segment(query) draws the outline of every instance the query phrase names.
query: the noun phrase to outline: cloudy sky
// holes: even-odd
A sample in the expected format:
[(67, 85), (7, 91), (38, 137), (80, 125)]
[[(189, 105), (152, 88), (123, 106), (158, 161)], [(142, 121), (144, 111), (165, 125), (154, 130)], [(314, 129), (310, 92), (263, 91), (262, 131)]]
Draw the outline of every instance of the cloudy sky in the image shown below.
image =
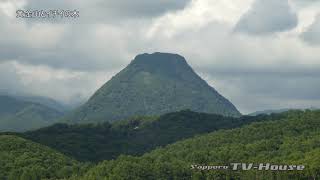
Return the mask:
[[(150, 53), (158, 51), (178, 53), (185, 57), (190, 65), (211, 85), (235, 104), (242, 113), (246, 113), (266, 109), (320, 107), (320, 0), (159, 0), (155, 1), (145, 0), (23, 0), (0, 0), (0, 91), (38, 95), (51, 97), (65, 103), (75, 103), (86, 99), (91, 96), (93, 92), (131, 61), (136, 55), (145, 52)], [(16, 18), (16, 13), (18, 9), (25, 10), (50, 10), (54, 9), (79, 10), (80, 18), (57, 18), (53, 19), (43, 18)]]

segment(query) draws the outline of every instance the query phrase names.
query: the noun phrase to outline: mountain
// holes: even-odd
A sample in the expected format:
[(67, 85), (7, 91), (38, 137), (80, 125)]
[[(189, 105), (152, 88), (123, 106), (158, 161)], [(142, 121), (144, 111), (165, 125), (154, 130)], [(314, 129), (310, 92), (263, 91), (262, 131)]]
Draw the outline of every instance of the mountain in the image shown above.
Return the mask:
[(181, 110), (188, 109), (193, 111), (218, 114), (237, 117), (241, 115), (232, 103), (218, 93), (215, 89), (211, 87), (202, 79), (197, 75), (182, 56), (176, 54), (162, 53), (154, 53), (152, 54), (142, 54), (135, 57), (130, 64), (105, 84), (83, 105), (65, 118), (67, 122), (74, 123), (92, 123), (125, 119), (132, 116), (142, 115), (158, 115)]
[[(222, 130), (192, 138), (169, 145), (163, 148), (159, 148), (140, 157), (126, 156), (121, 156), (115, 160), (109, 161), (104, 161), (92, 169), (82, 177), (70, 178), (79, 180), (96, 179), (183, 179), (187, 180), (196, 179), (307, 179), (320, 179), (320, 111), (291, 111), (283, 113), (284, 117), (274, 121), (262, 122), (254, 123), (243, 127), (230, 130)], [(261, 163), (275, 165), (273, 168), (285, 168), (289, 169), (289, 165), (301, 165), (305, 166), (304, 170), (282, 171), (263, 170), (261, 171), (253, 169)], [(230, 169), (226, 170), (208, 170), (209, 166), (230, 166), (230, 163), (247, 163), (247, 167), (254, 163), (251, 170), (241, 170), (235, 171)]]
[(317, 110), (320, 108), (313, 107), (309, 107), (311, 108), (303, 109), (296, 109), (290, 108), (276, 109), (272, 109), (268, 110), (258, 111), (248, 114), (248, 116), (253, 116), (265, 114), (267, 115), (281, 113), (292, 110), (308, 110), (306, 109), (313, 110)]
[(30, 141), (26, 140), (22, 138), (10, 135), (0, 135), (0, 179), (7, 180), (17, 180), (19, 179), (24, 180), (31, 179), (29, 180), (46, 179), (60, 179), (69, 177), (73, 174), (80, 174), (80, 163), (72, 159), (67, 157), (60, 153), (49, 148)]
[(184, 110), (179, 112), (170, 113), (157, 117), (139, 117), (131, 118), (127, 120), (117, 121), (113, 123), (105, 122), (102, 124), (80, 124), (73, 125), (61, 124), (57, 124), (37, 130), (26, 132), (19, 135), (25, 138), (31, 140), (55, 149), (80, 161), (93, 161), (97, 162), (102, 160), (113, 159), (122, 154), (135, 155), (141, 155), (154, 149), (184, 139), (222, 129), (228, 129), (238, 127), (252, 122), (263, 121), (280, 118), (281, 115), (268, 116), (264, 115), (252, 117), (246, 116), (238, 118), (230, 117), (226, 117), (219, 115), (193, 112)]
[(60, 112), (64, 113), (71, 110), (71, 107), (68, 106), (56, 101), (56, 100), (47, 97), (39, 96), (24, 96), (18, 95), (20, 96), (15, 96), (15, 98), (20, 99), (24, 101), (30, 102), (43, 105), (48, 107), (52, 109), (54, 109)]
[(28, 130), (35, 129), (53, 124), (58, 119), (65, 114), (57, 110), (38, 103), (29, 102), (14, 97), (1, 95), (0, 98), (0, 131), (23, 131)]
[(295, 109), (285, 108), (283, 109), (274, 109), (266, 110), (258, 111), (248, 114), (250, 116), (254, 116), (264, 114), (270, 115), (268, 114), (274, 114), (275, 112), (275, 114), (284, 112), (292, 110), (293, 110)]
[(34, 103), (40, 104), (56, 110), (62, 112), (70, 111), (73, 107), (73, 106), (66, 105), (55, 100), (51, 98), (42, 96), (37, 96), (26, 93), (10, 91), (8, 90), (0, 89), (0, 96), (7, 96), (12, 97), (19, 100)]

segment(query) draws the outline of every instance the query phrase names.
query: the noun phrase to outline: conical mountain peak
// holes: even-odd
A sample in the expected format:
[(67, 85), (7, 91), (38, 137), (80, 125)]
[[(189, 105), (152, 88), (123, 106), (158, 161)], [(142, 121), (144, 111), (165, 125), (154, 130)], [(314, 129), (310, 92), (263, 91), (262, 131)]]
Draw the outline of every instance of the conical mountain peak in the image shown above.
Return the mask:
[(186, 63), (186, 61), (184, 57), (179, 55), (179, 54), (168, 53), (158, 52), (154, 52), (156, 53), (148, 54), (150, 53), (145, 53), (137, 55), (134, 59), (133, 62), (138, 63), (144, 63), (142, 64), (149, 63), (158, 63), (171, 65), (175, 65), (179, 63)]
[(198, 76), (188, 64), (184, 57), (177, 54), (163, 53), (158, 52), (149, 54), (146, 53), (138, 55), (132, 60), (130, 64), (100, 88), (89, 100), (89, 101), (73, 113), (68, 119), (73, 122), (89, 123), (94, 122), (111, 121), (123, 119), (133, 116), (148, 115), (157, 115), (187, 109), (198, 112), (202, 112), (219, 114), (227, 116), (239, 116), (240, 114), (233, 104), (218, 93), (215, 89), (211, 87), (202, 79)]
[(134, 69), (151, 73), (161, 73), (167, 75), (173, 76), (177, 76), (185, 71), (192, 71), (191, 67), (186, 62), (185, 58), (177, 54), (165, 53), (156, 52), (151, 54), (146, 53), (142, 54), (136, 56), (129, 65), (129, 67)]

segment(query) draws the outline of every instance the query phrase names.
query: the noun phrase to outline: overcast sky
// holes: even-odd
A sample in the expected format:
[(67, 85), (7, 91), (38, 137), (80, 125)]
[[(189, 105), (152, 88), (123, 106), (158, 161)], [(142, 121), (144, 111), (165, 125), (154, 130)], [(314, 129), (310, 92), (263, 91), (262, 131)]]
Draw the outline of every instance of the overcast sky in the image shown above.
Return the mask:
[[(178, 53), (186, 58), (189, 64), (211, 85), (232, 102), (243, 113), (267, 109), (320, 107), (320, 0), (174, 0), (159, 0), (155, 1), (145, 0), (6, 0), (0, 0), (0, 91), (5, 91), (45, 96), (51, 97), (65, 103), (72, 103), (85, 100), (92, 95), (94, 91), (130, 62), (138, 53), (151, 53), (156, 51)], [(49, 10), (54, 9), (79, 10), (80, 18), (48, 19), (32, 18), (34, 19), (16, 18), (17, 9), (26, 10)]]

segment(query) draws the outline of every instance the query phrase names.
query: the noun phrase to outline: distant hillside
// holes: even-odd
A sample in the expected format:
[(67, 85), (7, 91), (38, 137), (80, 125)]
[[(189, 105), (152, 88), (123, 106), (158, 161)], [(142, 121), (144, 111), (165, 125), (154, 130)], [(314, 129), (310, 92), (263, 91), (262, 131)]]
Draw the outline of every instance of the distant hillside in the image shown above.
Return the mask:
[(131, 118), (125, 121), (119, 121), (112, 124), (106, 122), (102, 124), (94, 125), (71, 125), (59, 124), (22, 134), (21, 135), (26, 138), (45, 145), (60, 151), (81, 161), (98, 161), (115, 158), (121, 154), (140, 155), (153, 149), (187, 138), (221, 129), (238, 127), (251, 122), (268, 120), (277, 118), (277, 116), (240, 117), (240, 118), (224, 117), (220, 115), (209, 114), (192, 112), (187, 110), (163, 115), (159, 117), (141, 117)]
[(37, 96), (24, 93), (14, 92), (9, 92), (9, 90), (6, 90), (0, 89), (0, 96), (5, 96), (14, 98), (18, 100), (23, 101), (39, 104), (43, 105), (56, 110), (60, 112), (64, 112), (69, 111), (73, 108), (69, 106), (61, 103), (51, 98), (42, 96)]
[(54, 123), (61, 117), (65, 114), (57, 110), (38, 103), (28, 102), (14, 97), (6, 96), (0, 96), (0, 131), (22, 131), (34, 129), (50, 125)]
[[(284, 117), (276, 121), (261, 122), (231, 130), (222, 130), (175, 143), (164, 148), (157, 149), (140, 157), (122, 156), (114, 161), (105, 161), (90, 170), (86, 175), (81, 178), (78, 176), (74, 178), (78, 180), (107, 179), (121, 179), (125, 180), (134, 179), (183, 179), (187, 180), (192, 179), (289, 179), (320, 179), (320, 111), (292, 111), (283, 113)], [(300, 171), (263, 171), (251, 170), (247, 171), (217, 170), (207, 170), (191, 169), (191, 165), (203, 165), (220, 166), (229, 165), (229, 163), (269, 163), (279, 165), (304, 165), (306, 170)]]
[(20, 99), (25, 101), (34, 103), (44, 105), (48, 107), (56, 110), (63, 113), (67, 111), (70, 111), (72, 108), (54, 100), (50, 98), (39, 96), (17, 96), (14, 98)]
[(98, 90), (89, 100), (89, 101), (69, 115), (65, 117), (65, 121), (71, 123), (93, 123), (125, 119), (133, 116), (158, 115), (185, 109), (189, 109), (193, 111), (200, 112), (219, 114), (226, 116), (238, 117), (241, 115), (232, 103), (218, 93), (214, 88), (209, 86), (203, 79), (197, 75), (182, 56), (176, 54), (162, 53), (155, 53), (151, 54), (143, 54), (136, 56), (132, 62)]
[(81, 174), (81, 167), (78, 162), (67, 157), (58, 152), (46, 147), (21, 138), (16, 136), (0, 135), (0, 180), (27, 180), (50, 179), (66, 178), (73, 174)]
[(285, 112), (290, 110), (294, 110), (289, 108), (283, 108), (285, 109), (280, 109), (268, 110), (258, 111), (248, 114), (250, 116), (254, 116), (264, 114), (269, 115), (275, 113), (280, 113)]
[(308, 110), (306, 109), (313, 110), (317, 110), (320, 108), (312, 107), (311, 108), (303, 109), (298, 109), (288, 108), (278, 109), (274, 109), (268, 110), (258, 111), (248, 114), (249, 116), (253, 116), (265, 114), (268, 115), (273, 114), (280, 113), (292, 110)]

